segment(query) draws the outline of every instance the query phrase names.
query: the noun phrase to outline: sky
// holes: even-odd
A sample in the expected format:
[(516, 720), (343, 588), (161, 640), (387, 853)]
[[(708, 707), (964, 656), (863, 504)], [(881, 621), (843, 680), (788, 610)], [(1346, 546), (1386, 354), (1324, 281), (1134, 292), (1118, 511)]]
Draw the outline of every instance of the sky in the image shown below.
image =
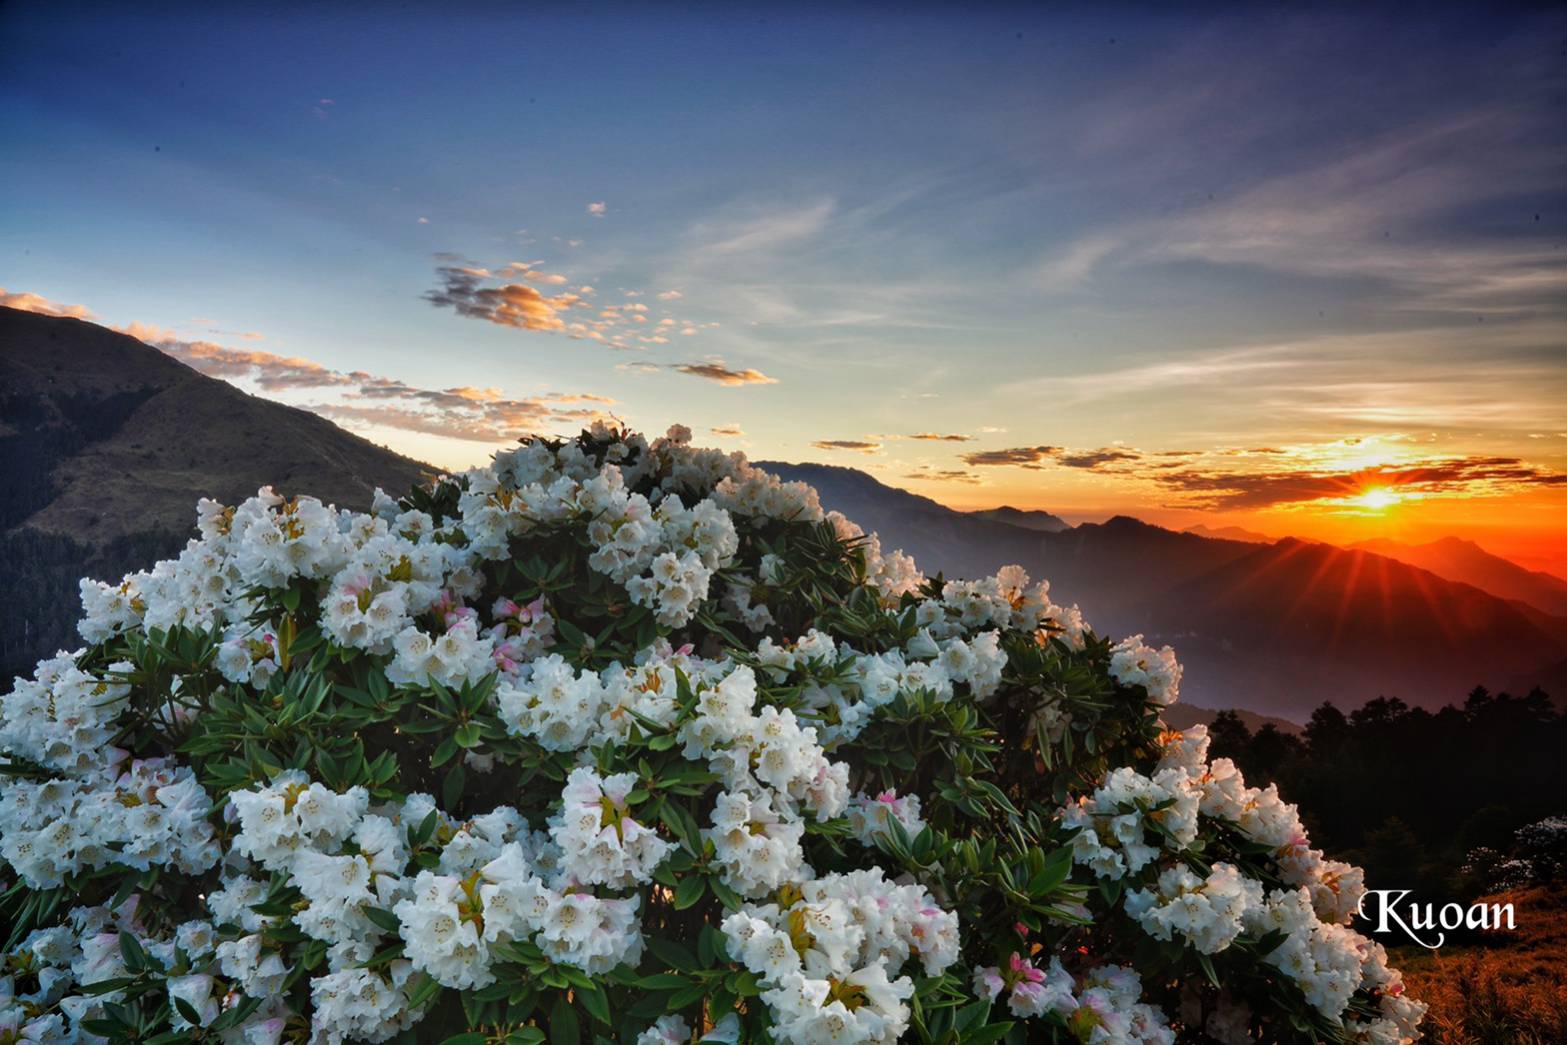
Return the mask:
[(837, 462), (959, 508), (1010, 505), (1049, 510), (1076, 522), (1126, 513), (1169, 526), (1228, 526), (1329, 540), (1469, 538), (1529, 566), (1567, 572), (1567, 102), (1567, 17), (1561, 11), (1431, 7), (1414, 20), (1387, 9), (967, 7), (962, 10), (686, 5), (535, 10), (494, 5), (91, 5), (9, 2), (0, 19), (0, 302), (79, 315), (125, 330), (246, 389), (316, 410), (376, 441), (449, 470), (471, 466), (526, 433), (566, 433), (605, 416), (654, 434), (682, 422), (703, 442), (767, 459)]

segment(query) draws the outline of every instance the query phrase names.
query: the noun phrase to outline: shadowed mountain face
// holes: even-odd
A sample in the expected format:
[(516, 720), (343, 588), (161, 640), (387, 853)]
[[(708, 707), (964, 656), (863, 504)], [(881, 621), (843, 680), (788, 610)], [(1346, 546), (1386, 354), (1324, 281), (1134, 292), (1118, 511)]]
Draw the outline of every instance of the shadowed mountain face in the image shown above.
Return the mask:
[(1055, 600), (1078, 603), (1098, 632), (1117, 636), (1142, 632), (1149, 642), (1173, 644), (1186, 667), (1183, 697), (1206, 707), (1240, 707), (1301, 721), (1324, 699), (1350, 708), (1378, 695), (1399, 696), (1411, 704), (1434, 708), (1458, 699), (1477, 682), (1498, 688), (1546, 682), (1567, 651), (1567, 619), (1375, 553), (1289, 539), (1270, 544), (1209, 538), (1160, 528), (1123, 516), (1054, 533), (1021, 528), (943, 508), (935, 502), (884, 486), (863, 472), (817, 465), (767, 464), (781, 475), (817, 484), (824, 503), (880, 534), (884, 546), (909, 551), (926, 572), (969, 577), (1014, 562), (1051, 581)]
[(284, 494), (310, 494), (344, 506), (367, 508), (376, 486), (400, 493), (419, 479), (426, 467), (367, 442), (308, 412), (248, 395), (225, 382), (206, 377), (135, 339), (87, 322), (0, 308), (0, 573), (28, 598), (6, 600), (0, 607), (0, 680), (30, 670), (37, 658), (80, 645), (73, 630), (79, 609), (75, 583), (83, 574), (112, 579), (177, 552), (194, 529), (196, 501), (204, 495), (231, 504), (270, 484)]

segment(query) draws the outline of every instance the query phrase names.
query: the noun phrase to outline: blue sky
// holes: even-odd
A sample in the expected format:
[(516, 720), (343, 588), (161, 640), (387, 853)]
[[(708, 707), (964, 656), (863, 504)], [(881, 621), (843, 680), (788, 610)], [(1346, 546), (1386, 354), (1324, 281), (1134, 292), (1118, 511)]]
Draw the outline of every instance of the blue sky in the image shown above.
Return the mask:
[[(1454, 498), (1513, 497), (1550, 509), (1567, 456), (1563, 264), (1567, 19), (1551, 13), (1437, 9), (1416, 19), (1373, 11), (1011, 9), (880, 11), (704, 6), (533, 12), (496, 5), (279, 7), (11, 3), (0, 9), (0, 197), (0, 287), (71, 305), (158, 342), (239, 383), (324, 412), (402, 450), (451, 467), (474, 461), (526, 423), (558, 431), (599, 410), (652, 430), (683, 420), (708, 439), (764, 456), (842, 461), (952, 503), (1028, 502), (1083, 513), (1135, 509), (1148, 516), (1272, 511), (1280, 529), (1301, 529), (1299, 477), (1508, 458), (1518, 465), (1499, 480), (1493, 466), (1407, 489), (1432, 525), (1452, 525)], [(334, 375), (322, 382), (219, 350), (268, 354)], [(435, 392), (495, 388), (502, 408)], [(1153, 465), (1191, 463), (1170, 482)]]

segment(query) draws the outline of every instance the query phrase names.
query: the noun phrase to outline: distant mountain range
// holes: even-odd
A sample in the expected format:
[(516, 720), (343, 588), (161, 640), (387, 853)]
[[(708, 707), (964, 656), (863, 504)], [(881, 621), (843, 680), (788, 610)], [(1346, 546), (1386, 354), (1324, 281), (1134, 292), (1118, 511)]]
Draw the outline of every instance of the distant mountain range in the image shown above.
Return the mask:
[(971, 516), (1005, 523), (1027, 529), (1046, 532), (1058, 532), (1072, 528), (1066, 521), (1057, 516), (1045, 511), (1035, 510), (1022, 510), (1009, 506), (1003, 506), (997, 508), (971, 511), (967, 513)]
[(84, 575), (112, 579), (177, 552), (194, 531), (196, 499), (205, 495), (231, 504), (270, 484), (283, 493), (308, 493), (345, 506), (368, 507), (375, 486), (404, 491), (429, 469), (349, 433), (313, 413), (249, 395), (225, 382), (207, 377), (134, 338), (86, 322), (0, 307), (0, 572), (8, 592), (26, 596), (0, 600), (0, 688), (43, 656), (80, 645), (73, 626), (79, 614), (77, 579)]
[(1277, 538), (1272, 537), (1237, 526), (1211, 527), (1200, 524), (1185, 528), (1184, 532), (1210, 538), (1242, 541), (1248, 543), (1258, 543), (1269, 544), (1274, 543)]
[[(1118, 636), (1143, 632), (1148, 642), (1173, 644), (1187, 669), (1182, 692), (1199, 706), (1245, 708), (1301, 722), (1324, 699), (1350, 708), (1378, 695), (1397, 696), (1416, 706), (1435, 707), (1458, 700), (1475, 684), (1514, 689), (1559, 678), (1567, 651), (1567, 618), (1514, 597), (1517, 590), (1499, 593), (1364, 549), (1347, 549), (1289, 538), (1266, 544), (1172, 531), (1123, 516), (1050, 533), (945, 508), (932, 500), (884, 485), (862, 471), (826, 465), (765, 463), (774, 472), (818, 486), (824, 503), (879, 534), (885, 547), (909, 551), (927, 572), (971, 577), (1013, 562), (1050, 581), (1056, 601), (1077, 602), (1099, 632)], [(1475, 566), (1464, 576), (1481, 577)]]
[[(1518, 690), (1539, 681), (1567, 688), (1567, 583), (1517, 567), (1464, 542), (1345, 549), (1288, 539), (1261, 544), (1260, 535), (1177, 532), (1124, 516), (1072, 527), (1050, 513), (1012, 509), (962, 513), (841, 466), (761, 462), (781, 475), (816, 485), (824, 502), (916, 557), (926, 573), (974, 577), (1014, 562), (1051, 581), (1056, 600), (1079, 603), (1098, 631), (1175, 645), (1187, 670), (1183, 691), (1195, 715), (1230, 706), (1301, 723), (1323, 699), (1349, 708), (1382, 694), (1431, 708), (1460, 698), (1475, 683)], [(225, 382), (205, 377), (139, 341), (85, 322), (0, 308), (0, 570), (10, 597), (0, 601), (0, 679), (27, 672), (38, 657), (74, 646), (79, 576), (112, 578), (177, 552), (192, 531), (195, 499), (205, 494), (232, 504), (263, 485), (363, 508), (375, 487), (405, 490), (429, 470), (303, 411), (243, 393)]]

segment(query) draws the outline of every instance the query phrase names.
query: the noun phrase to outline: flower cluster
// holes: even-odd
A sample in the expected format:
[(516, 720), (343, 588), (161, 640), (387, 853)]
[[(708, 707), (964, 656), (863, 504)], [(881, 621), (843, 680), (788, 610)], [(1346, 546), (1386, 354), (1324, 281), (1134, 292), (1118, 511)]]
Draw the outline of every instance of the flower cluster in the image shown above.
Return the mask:
[(1130, 967), (1100, 966), (1087, 971), (1079, 982), (1064, 968), (1059, 958), (1053, 956), (1043, 970), (1017, 952), (1012, 955), (1005, 968), (975, 968), (973, 975), (973, 991), (992, 1001), (1005, 991), (1009, 1010), (1019, 1017), (1050, 1017), (1062, 1024), (1072, 1039), (1085, 1043), (1138, 1043), (1142, 1045), (1172, 1045), (1176, 1038), (1160, 1009), (1143, 1001), (1141, 979)]
[(730, 948), (767, 989), (762, 994), (773, 1012), (779, 1038), (802, 1042), (847, 1040), (869, 1042), (894, 1042), (907, 1030), (913, 981), (900, 973), (907, 962), (916, 958), (927, 975), (938, 975), (957, 960), (959, 949), (957, 917), (941, 909), (922, 887), (887, 884), (879, 869), (825, 877), (788, 891), (799, 898), (790, 904), (747, 905), (723, 921), (723, 932)]
[(600, 425), (572, 440), (530, 439), (480, 467), (353, 512), (266, 489), (235, 507), (200, 502), (195, 537), (177, 557), (115, 583), (81, 582), (83, 649), (47, 660), (0, 701), (0, 859), (13, 886), (0, 893), (0, 1041), (315, 1042), (426, 1040), (845, 1043), (938, 1040), (1405, 1042), (1424, 1011), (1351, 921), (1364, 888), (1359, 871), (1311, 847), (1294, 808), (1208, 753), (1203, 729), (1164, 733), (1158, 715), (1177, 697), (1181, 670), (1170, 649), (1104, 639), (1017, 566), (969, 581), (926, 578), (909, 558), (738, 455), (694, 448), (682, 427), (655, 441)]
[(82, 870), (116, 866), (138, 871), (165, 865), (186, 873), (198, 873), (216, 864), (221, 855), (209, 817), (212, 801), (187, 767), (176, 766), (165, 758), (116, 763), (94, 777), (53, 779), (43, 782), (11, 781), (0, 794), (0, 855), (31, 888), (52, 888)]

